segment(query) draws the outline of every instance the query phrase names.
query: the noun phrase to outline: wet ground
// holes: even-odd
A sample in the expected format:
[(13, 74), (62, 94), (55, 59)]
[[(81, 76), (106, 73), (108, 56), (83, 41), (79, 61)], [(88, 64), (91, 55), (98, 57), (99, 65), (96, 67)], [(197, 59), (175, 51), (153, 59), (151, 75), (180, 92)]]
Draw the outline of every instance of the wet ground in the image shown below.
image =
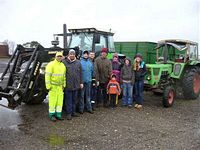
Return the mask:
[(51, 122), (48, 118), (48, 105), (47, 100), (40, 105), (26, 105), (24, 104), (20, 106), (15, 110), (9, 110), (0, 106), (0, 149), (16, 150), (23, 149), (27, 150), (34, 149), (87, 149), (108, 150), (115, 149), (130, 150), (137, 149), (141, 150), (146, 149), (158, 149), (165, 150), (172, 149), (176, 150), (183, 149), (189, 149), (196, 150), (200, 149), (200, 99), (196, 100), (176, 100), (173, 107), (167, 109), (162, 107), (161, 98), (160, 96), (156, 96), (149, 92), (145, 92), (145, 101), (143, 109), (139, 110), (119, 107), (115, 109), (101, 108), (96, 109), (95, 114), (84, 113), (81, 117), (74, 118), (70, 121), (66, 120), (65, 114), (63, 113), (64, 121)]

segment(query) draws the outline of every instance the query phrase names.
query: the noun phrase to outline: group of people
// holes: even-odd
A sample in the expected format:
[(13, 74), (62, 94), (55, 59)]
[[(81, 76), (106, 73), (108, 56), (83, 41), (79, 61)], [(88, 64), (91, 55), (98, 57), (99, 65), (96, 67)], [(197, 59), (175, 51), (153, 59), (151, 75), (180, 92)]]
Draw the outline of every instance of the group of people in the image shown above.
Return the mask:
[(73, 116), (74, 118), (79, 116), (76, 112), (82, 114), (86, 111), (89, 113), (93, 114), (96, 107), (108, 107), (115, 108), (118, 104), (118, 98), (121, 93), (122, 95), (122, 107), (128, 106), (130, 109), (134, 103), (134, 108), (141, 109), (143, 104), (143, 95), (144, 77), (146, 73), (146, 67), (141, 55), (142, 54), (137, 54), (134, 58), (134, 62), (132, 63), (130, 58), (126, 57), (122, 65), (119, 61), (118, 55), (114, 54), (112, 60), (107, 59), (108, 52), (107, 48), (102, 48), (100, 57), (99, 55), (95, 60), (95, 53), (87, 51), (88, 50), (83, 51), (83, 55), (80, 60), (76, 59), (76, 52), (71, 49), (66, 57), (63, 56), (62, 52), (57, 52), (54, 60), (48, 63), (46, 67), (45, 74), (45, 81), (46, 87), (49, 92), (48, 94), (49, 100), (49, 117), (51, 121), (63, 120), (62, 116), (62, 112), (66, 112), (67, 116), (67, 120), (71, 120)]

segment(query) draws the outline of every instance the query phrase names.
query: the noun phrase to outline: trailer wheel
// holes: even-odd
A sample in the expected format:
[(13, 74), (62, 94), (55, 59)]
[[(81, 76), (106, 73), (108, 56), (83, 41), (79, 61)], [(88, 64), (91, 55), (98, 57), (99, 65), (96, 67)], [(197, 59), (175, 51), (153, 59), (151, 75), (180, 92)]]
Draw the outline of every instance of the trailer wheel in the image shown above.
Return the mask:
[(183, 90), (183, 94), (185, 99), (197, 99), (199, 97), (200, 93), (200, 68), (198, 67), (193, 67), (195, 68), (191, 68), (187, 69), (184, 75), (182, 80)]
[(166, 86), (163, 91), (163, 106), (166, 107), (171, 107), (173, 105), (175, 97), (175, 91), (173, 87), (171, 86)]

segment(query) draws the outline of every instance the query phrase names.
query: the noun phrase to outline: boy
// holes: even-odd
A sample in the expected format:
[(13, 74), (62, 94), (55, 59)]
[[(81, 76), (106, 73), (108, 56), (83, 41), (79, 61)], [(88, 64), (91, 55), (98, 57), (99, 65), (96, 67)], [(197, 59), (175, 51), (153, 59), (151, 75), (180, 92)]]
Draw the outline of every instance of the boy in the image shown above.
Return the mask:
[(111, 77), (111, 79), (108, 84), (107, 87), (107, 93), (109, 94), (110, 104), (110, 105), (112, 108), (116, 107), (118, 95), (120, 95), (121, 90), (120, 87), (119, 83), (116, 81), (116, 76), (114, 73)]

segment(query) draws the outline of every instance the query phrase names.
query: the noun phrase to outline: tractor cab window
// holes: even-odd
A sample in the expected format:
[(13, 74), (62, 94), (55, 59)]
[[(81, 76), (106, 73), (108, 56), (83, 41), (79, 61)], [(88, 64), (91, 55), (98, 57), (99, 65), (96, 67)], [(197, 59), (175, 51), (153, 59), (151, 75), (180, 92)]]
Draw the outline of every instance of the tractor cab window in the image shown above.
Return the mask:
[(190, 45), (189, 58), (192, 59), (197, 59), (197, 46), (195, 45)]
[(115, 49), (113, 36), (108, 36), (108, 48), (110, 52), (115, 52)]
[(90, 51), (92, 50), (92, 44), (93, 38), (93, 34), (84, 33), (81, 33), (77, 34), (73, 34), (71, 38), (71, 40), (69, 46), (70, 47), (74, 47), (78, 46), (81, 51), (87, 50)]
[(101, 35), (100, 34), (100, 39), (99, 43), (95, 43), (95, 53), (100, 53), (102, 48), (107, 47), (106, 44), (106, 40), (105, 36)]

